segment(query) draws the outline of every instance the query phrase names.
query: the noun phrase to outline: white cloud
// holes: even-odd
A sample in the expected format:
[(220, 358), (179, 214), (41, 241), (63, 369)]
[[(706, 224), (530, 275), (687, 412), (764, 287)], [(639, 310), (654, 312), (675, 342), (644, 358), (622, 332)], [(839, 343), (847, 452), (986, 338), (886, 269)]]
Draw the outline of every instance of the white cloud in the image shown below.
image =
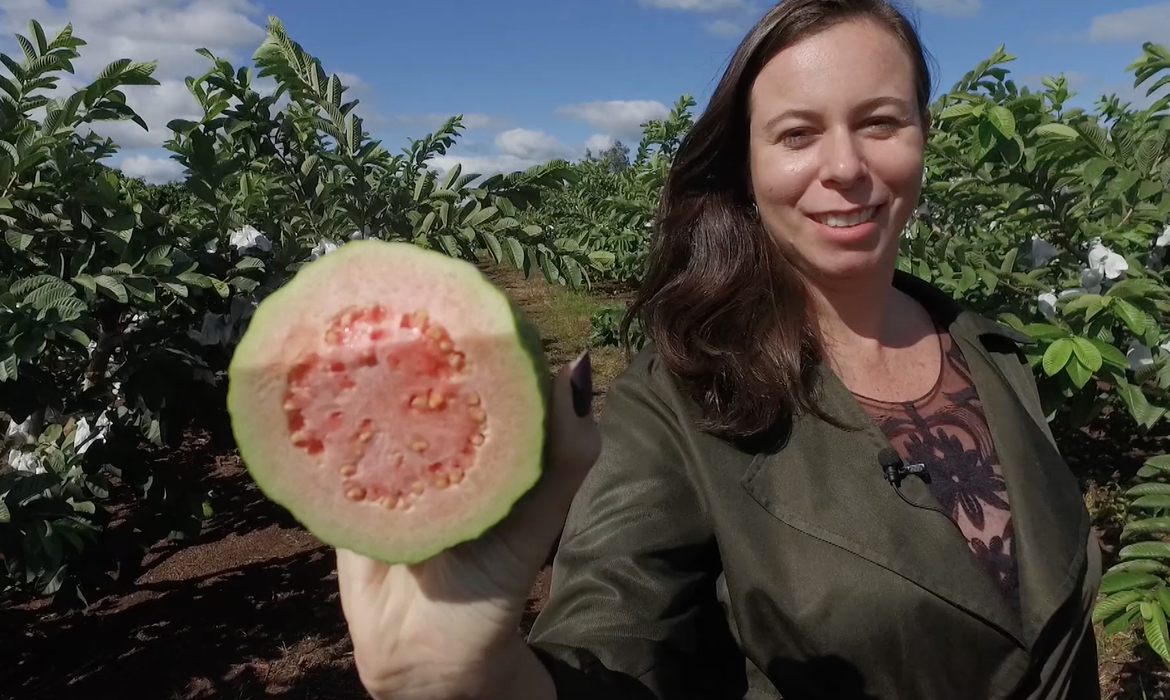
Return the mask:
[(495, 153), (483, 154), (484, 149), (477, 147), (467, 148), (472, 144), (460, 142), (460, 150), (468, 153), (452, 153), (434, 157), (427, 162), (427, 166), (443, 175), (457, 163), (461, 165), (463, 174), (478, 173), (486, 177), (498, 173), (508, 173), (518, 171), (556, 159), (574, 160), (584, 156), (586, 146), (596, 151), (606, 149), (615, 142), (611, 137), (599, 134), (592, 136), (584, 144), (576, 145), (567, 144), (541, 131), (517, 128), (498, 134), (495, 139)]
[(131, 177), (140, 177), (151, 183), (162, 183), (182, 178), (184, 168), (180, 163), (169, 158), (155, 158), (145, 155), (137, 155), (123, 158), (118, 166), (125, 174)]
[(958, 17), (970, 17), (979, 13), (982, 8), (983, 0), (913, 0), (914, 5), (929, 12)]
[[(249, 58), (266, 36), (260, 8), (245, 0), (52, 0), (0, 0), (0, 41), (12, 46), (12, 34), (19, 33), (29, 36), (28, 21), (35, 18), (42, 24), (49, 39), (67, 23), (72, 24), (74, 35), (86, 42), (74, 63), (77, 75), (62, 73), (54, 96), (66, 95), (88, 84), (96, 73), (112, 61), (123, 57), (138, 61), (159, 61), (153, 77), (161, 83), (156, 86), (130, 86), (123, 88), (128, 103), (147, 123), (149, 132), (131, 121), (91, 123), (94, 132), (112, 138), (122, 150), (122, 166), (126, 171), (153, 181), (163, 181), (180, 176), (182, 166), (139, 149), (156, 149), (172, 135), (165, 125), (175, 118), (198, 119), (204, 113), (182, 80), (190, 75), (201, 75), (211, 64), (195, 50), (204, 47), (239, 66), (252, 63)], [(257, 89), (264, 89), (265, 81), (258, 81)]]
[(669, 109), (662, 102), (643, 100), (636, 101), (603, 101), (564, 106), (558, 108), (557, 113), (565, 117), (586, 122), (596, 129), (610, 133), (630, 136), (641, 133), (640, 125), (649, 119), (664, 118), (669, 115)]
[(612, 147), (617, 141), (611, 136), (603, 134), (594, 134), (585, 142), (584, 147), (595, 154), (602, 152)]
[(1099, 42), (1118, 42), (1163, 41), (1166, 36), (1170, 35), (1170, 1), (1127, 9), (1112, 13), (1099, 15), (1092, 18), (1089, 33), (1091, 40)]
[(98, 122), (91, 125), (95, 133), (112, 138), (121, 148), (128, 149), (159, 147), (173, 134), (166, 126), (171, 120), (180, 118), (198, 121), (203, 115), (203, 110), (182, 81), (169, 79), (161, 81), (159, 86), (129, 86), (123, 89), (127, 97), (127, 103), (146, 121), (149, 131), (142, 129), (140, 125), (130, 121), (116, 122)]
[(1150, 106), (1157, 100), (1167, 93), (1164, 87), (1151, 95), (1146, 94), (1149, 87), (1153, 85), (1154, 80), (1147, 83), (1136, 87), (1131, 83), (1106, 83), (1094, 87), (1091, 92), (1094, 102), (1099, 96), (1112, 94), (1117, 96), (1122, 103), (1129, 103), (1133, 109), (1144, 109)]
[(477, 156), (444, 155), (434, 157), (427, 162), (428, 166), (439, 173), (444, 174), (457, 164), (462, 165), (462, 174), (477, 173), (486, 177), (498, 173), (508, 173), (525, 169), (544, 161), (526, 159), (511, 155)]
[(709, 33), (716, 36), (728, 38), (738, 38), (743, 36), (747, 32), (747, 28), (736, 22), (730, 20), (722, 19), (708, 24), (706, 28)]
[(689, 11), (712, 12), (741, 9), (748, 7), (746, 0), (640, 0), (640, 4), (645, 7)]
[(0, 29), (6, 38), (15, 32), (26, 33), (29, 19), (38, 19), (50, 36), (67, 23), (73, 23), (74, 34), (88, 43), (80, 49), (80, 57), (75, 63), (79, 71), (86, 74), (95, 73), (111, 61), (124, 57), (142, 61), (159, 60), (156, 78), (180, 78), (201, 73), (208, 67), (208, 61), (194, 52), (197, 48), (206, 47), (218, 55), (239, 62), (248, 58), (266, 35), (263, 26), (252, 19), (260, 9), (243, 0), (67, 0), (63, 7), (43, 0), (1, 0)]
[[(387, 121), (406, 126), (416, 126), (428, 129), (435, 129), (455, 114), (431, 113), (429, 114), (402, 114), (392, 115), (386, 118)], [(462, 113), (462, 120), (463, 128), (468, 129), (499, 130), (504, 128), (510, 123), (506, 119), (478, 113)]]
[(556, 158), (573, 158), (579, 154), (580, 149), (565, 144), (553, 137), (543, 132), (517, 128), (500, 133), (495, 140), (496, 147), (502, 156), (515, 158), (526, 161), (543, 162)]

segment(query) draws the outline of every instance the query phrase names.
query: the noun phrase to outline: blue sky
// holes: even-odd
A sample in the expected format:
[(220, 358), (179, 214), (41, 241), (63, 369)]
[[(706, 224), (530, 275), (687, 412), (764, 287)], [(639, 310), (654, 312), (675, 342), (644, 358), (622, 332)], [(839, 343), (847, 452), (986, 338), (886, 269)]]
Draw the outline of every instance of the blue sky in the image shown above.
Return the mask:
[[(161, 181), (179, 172), (158, 146), (166, 138), (165, 122), (195, 110), (181, 78), (201, 72), (206, 63), (193, 50), (204, 45), (238, 63), (247, 60), (262, 38), (267, 14), (279, 15), (294, 38), (352, 85), (368, 127), (395, 152), (450, 114), (465, 113), (468, 128), (442, 168), (458, 159), (479, 172), (520, 168), (553, 157), (579, 158), (587, 145), (602, 145), (616, 138), (634, 146), (641, 120), (662, 115), (685, 91), (695, 95), (701, 110), (742, 34), (771, 4), (742, 0), (453, 0), (446, 1), (293, 0), (0, 0), (0, 49), (13, 52), (12, 32), (24, 32), (29, 16), (55, 29), (68, 20), (91, 45), (83, 49), (79, 80), (117, 56), (159, 60), (161, 87), (130, 91), (130, 100), (152, 127), (150, 134), (124, 123), (106, 129), (125, 149), (117, 161), (129, 172)], [(1087, 103), (1104, 91), (1137, 98), (1125, 66), (1138, 56), (1144, 39), (1170, 44), (1170, 2), (1108, 0), (906, 0), (936, 61), (938, 89), (944, 89), (1002, 43), (1019, 59), (1010, 66), (1018, 81), (1038, 85), (1040, 76), (1065, 72)]]

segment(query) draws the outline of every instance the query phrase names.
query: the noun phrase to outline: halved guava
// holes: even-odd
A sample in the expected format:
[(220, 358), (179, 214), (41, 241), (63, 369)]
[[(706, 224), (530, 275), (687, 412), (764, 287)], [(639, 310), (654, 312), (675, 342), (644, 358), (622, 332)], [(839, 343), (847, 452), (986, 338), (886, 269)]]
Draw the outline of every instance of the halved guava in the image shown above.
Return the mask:
[(541, 476), (549, 375), (538, 333), (511, 299), (472, 264), (406, 243), (355, 241), (301, 268), (288, 283), (260, 303), (229, 367), (228, 409), (240, 453), (251, 475), (266, 496), (282, 506), (321, 541), (387, 562), (419, 562), (461, 542), (477, 538), (504, 517)]

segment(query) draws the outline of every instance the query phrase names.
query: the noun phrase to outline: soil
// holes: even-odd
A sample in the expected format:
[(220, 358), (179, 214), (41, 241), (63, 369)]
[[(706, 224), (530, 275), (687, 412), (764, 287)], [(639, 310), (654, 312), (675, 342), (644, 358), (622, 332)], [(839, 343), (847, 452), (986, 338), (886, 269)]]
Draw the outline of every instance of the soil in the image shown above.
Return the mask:
[[(368, 698), (358, 680), (340, 607), (333, 553), (259, 492), (235, 452), (225, 425), (191, 427), (181, 449), (158, 457), (167, 468), (209, 490), (214, 513), (197, 539), (181, 544), (158, 544), (140, 561), (131, 561), (121, 573), (121, 580), (83, 612), (63, 613), (37, 601), (13, 601), (0, 611), (0, 700), (126, 699), (193, 700), (204, 698), (314, 700), (363, 700)], [(1125, 421), (1105, 415), (1089, 429), (1069, 435), (1064, 449), (1087, 491), (1101, 490), (1136, 471), (1145, 455), (1167, 452), (1168, 438), (1118, 433)], [(1170, 675), (1152, 653), (1112, 649), (1102, 641), (1103, 698), (1170, 698)], [(549, 570), (546, 566), (533, 589), (521, 627), (526, 632), (548, 596)], [(506, 284), (525, 307), (538, 308), (540, 295), (513, 277)], [(548, 347), (554, 366), (571, 358), (576, 350), (553, 344)], [(1117, 540), (1107, 519), (1097, 523), (1109, 543)], [(112, 535), (127, 521), (114, 522)]]

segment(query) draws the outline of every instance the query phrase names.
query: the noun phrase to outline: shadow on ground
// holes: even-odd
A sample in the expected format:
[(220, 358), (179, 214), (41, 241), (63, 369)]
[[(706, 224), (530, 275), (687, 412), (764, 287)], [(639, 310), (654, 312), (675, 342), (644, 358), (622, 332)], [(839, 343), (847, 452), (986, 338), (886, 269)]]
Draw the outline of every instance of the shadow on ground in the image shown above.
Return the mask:
[(229, 569), (213, 575), (185, 580), (142, 584), (134, 594), (119, 601), (117, 608), (47, 621), (38, 619), (38, 611), (5, 611), (0, 617), (4, 632), (0, 649), (5, 660), (0, 697), (46, 700), (123, 698), (364, 698), (364, 694), (350, 663), (349, 644), (342, 621), (332, 552), (324, 547), (290, 556)]

